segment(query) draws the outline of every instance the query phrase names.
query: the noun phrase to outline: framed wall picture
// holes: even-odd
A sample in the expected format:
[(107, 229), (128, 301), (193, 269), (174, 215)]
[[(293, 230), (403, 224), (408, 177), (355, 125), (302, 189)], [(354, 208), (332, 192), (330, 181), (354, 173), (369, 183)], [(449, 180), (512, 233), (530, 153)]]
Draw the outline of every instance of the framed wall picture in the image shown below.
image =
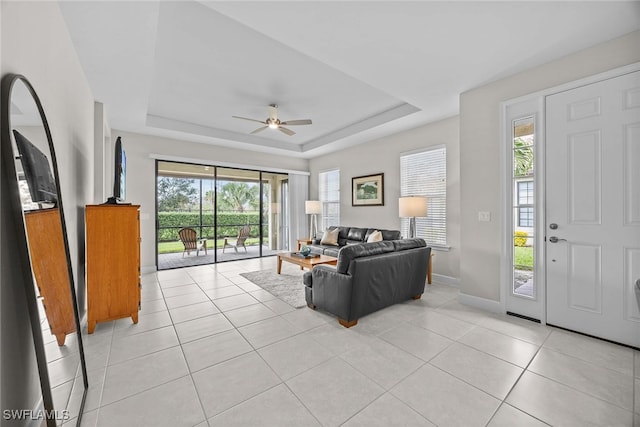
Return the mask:
[(384, 206), (384, 173), (379, 174), (356, 177), (352, 178), (352, 206)]

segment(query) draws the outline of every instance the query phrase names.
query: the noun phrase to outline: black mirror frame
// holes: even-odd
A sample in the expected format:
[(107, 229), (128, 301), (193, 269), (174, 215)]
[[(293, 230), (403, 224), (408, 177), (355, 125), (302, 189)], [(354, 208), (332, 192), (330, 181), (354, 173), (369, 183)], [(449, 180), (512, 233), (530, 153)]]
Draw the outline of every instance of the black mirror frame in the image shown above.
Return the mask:
[[(74, 314), (83, 379), (84, 390), (76, 423), (79, 427), (81, 421), (86, 399), (88, 384), (85, 359), (74, 278), (61, 195), (57, 162), (51, 134), (43, 108), (39, 98), (32, 85), (23, 75), (15, 74), (8, 74), (2, 77), (0, 98), (2, 107), (0, 138), (2, 148), (1, 152), (4, 159), (2, 179), (6, 179), (10, 193), (12, 214), (16, 230), (17, 241), (15, 247), (19, 260), (27, 302), (40, 380), (45, 415), (50, 414), (56, 414), (53, 402), (46, 357), (39, 315), (26, 233), (13, 150), (11, 142), (10, 103), (12, 88), (17, 81), (21, 81), (27, 87), (37, 106), (47, 138), (58, 196), (57, 206), (59, 210), (67, 262), (70, 290)], [(55, 417), (46, 416), (47, 427), (56, 427)]]

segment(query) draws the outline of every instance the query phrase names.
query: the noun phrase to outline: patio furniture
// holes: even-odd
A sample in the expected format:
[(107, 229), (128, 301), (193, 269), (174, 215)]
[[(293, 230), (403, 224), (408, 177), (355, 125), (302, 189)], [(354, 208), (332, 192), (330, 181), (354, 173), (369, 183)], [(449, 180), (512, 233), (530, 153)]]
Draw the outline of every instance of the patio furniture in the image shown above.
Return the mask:
[(196, 231), (192, 228), (181, 228), (178, 233), (181, 240), (184, 246), (183, 257), (185, 252), (189, 255), (191, 251), (196, 250), (196, 256), (198, 256), (201, 249), (204, 249), (205, 255), (207, 255), (206, 239), (198, 239)]
[(246, 225), (239, 229), (238, 235), (235, 243), (229, 243), (228, 238), (224, 237), (223, 248), (223, 254), (226, 247), (234, 247), (236, 254), (238, 251), (238, 247), (243, 247), (246, 253), (247, 249), (245, 245), (245, 240), (249, 237), (250, 229), (250, 225)]

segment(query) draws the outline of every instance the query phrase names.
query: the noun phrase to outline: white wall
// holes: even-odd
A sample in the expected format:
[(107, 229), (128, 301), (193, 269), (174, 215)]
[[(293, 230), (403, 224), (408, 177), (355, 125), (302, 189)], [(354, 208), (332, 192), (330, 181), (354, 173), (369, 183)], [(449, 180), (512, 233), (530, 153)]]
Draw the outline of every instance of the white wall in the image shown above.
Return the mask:
[[(82, 298), (79, 302), (83, 307), (84, 277), (84, 231), (83, 206), (91, 197), (92, 190), (93, 134), (93, 99), (57, 4), (53, 2), (0, 2), (1, 18), (0, 24), (1, 58), (0, 69), (2, 76), (11, 73), (23, 74), (32, 84), (39, 96), (49, 123), (58, 161), (62, 196), (76, 284)], [(2, 235), (0, 246), (1, 309), (2, 397), (1, 408), (31, 409), (40, 398), (39, 382), (23, 286), (11, 242), (16, 240), (5, 179), (0, 178), (0, 227)]]
[(144, 271), (148, 271), (155, 267), (155, 161), (149, 154), (157, 154), (179, 158), (187, 158), (198, 159), (206, 163), (219, 162), (239, 164), (267, 169), (274, 168), (302, 171), (308, 171), (308, 160), (289, 157), (215, 146), (127, 132), (113, 129), (111, 135), (113, 141), (120, 135), (127, 158), (127, 202), (141, 205), (141, 264)]
[[(398, 200), (400, 193), (400, 157), (401, 153), (443, 144), (447, 150), (447, 240), (452, 249), (448, 252), (437, 252), (434, 262), (434, 274), (441, 275), (457, 279), (459, 276), (460, 207), (459, 128), (458, 116), (447, 119), (349, 148), (310, 160), (310, 198), (318, 198), (318, 173), (335, 168), (340, 168), (340, 221), (342, 225), (391, 229), (400, 229), (400, 219), (398, 215)], [(384, 206), (374, 207), (353, 207), (351, 203), (351, 178), (369, 174), (384, 173)]]
[[(111, 139), (111, 130), (108, 124), (104, 104), (99, 102), (94, 102), (94, 109), (94, 180), (94, 203), (103, 203), (110, 196), (112, 191), (113, 167), (107, 170), (105, 166), (113, 164), (113, 153), (114, 145)], [(106, 183), (110, 180), (110, 184)]]
[[(500, 207), (500, 172), (499, 168), (500, 150), (500, 117), (499, 106), (501, 102), (629, 64), (640, 61), (640, 30), (617, 39), (598, 45), (524, 72), (463, 93), (460, 98), (460, 146), (461, 210), (462, 214), (461, 235), (460, 273), (462, 292), (468, 295), (495, 301), (500, 300), (500, 257), (501, 253), (500, 234), (503, 219)], [(491, 211), (492, 222), (478, 222), (478, 211)]]

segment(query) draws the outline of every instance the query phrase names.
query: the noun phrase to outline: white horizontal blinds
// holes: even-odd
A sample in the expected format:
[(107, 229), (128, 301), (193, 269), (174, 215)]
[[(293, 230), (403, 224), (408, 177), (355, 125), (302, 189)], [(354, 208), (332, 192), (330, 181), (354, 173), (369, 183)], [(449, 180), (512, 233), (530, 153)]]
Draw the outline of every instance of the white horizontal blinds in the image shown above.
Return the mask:
[(322, 216), (320, 224), (321, 230), (325, 230), (332, 225), (340, 225), (340, 170), (333, 170), (319, 173), (319, 199), (322, 203)]
[[(446, 147), (438, 147), (419, 152), (400, 156), (401, 184), (401, 196), (426, 196), (428, 205), (426, 218), (416, 218), (416, 237), (424, 238), (430, 246), (447, 246), (446, 233)], [(409, 218), (401, 218), (401, 232), (404, 237), (409, 236)]]

